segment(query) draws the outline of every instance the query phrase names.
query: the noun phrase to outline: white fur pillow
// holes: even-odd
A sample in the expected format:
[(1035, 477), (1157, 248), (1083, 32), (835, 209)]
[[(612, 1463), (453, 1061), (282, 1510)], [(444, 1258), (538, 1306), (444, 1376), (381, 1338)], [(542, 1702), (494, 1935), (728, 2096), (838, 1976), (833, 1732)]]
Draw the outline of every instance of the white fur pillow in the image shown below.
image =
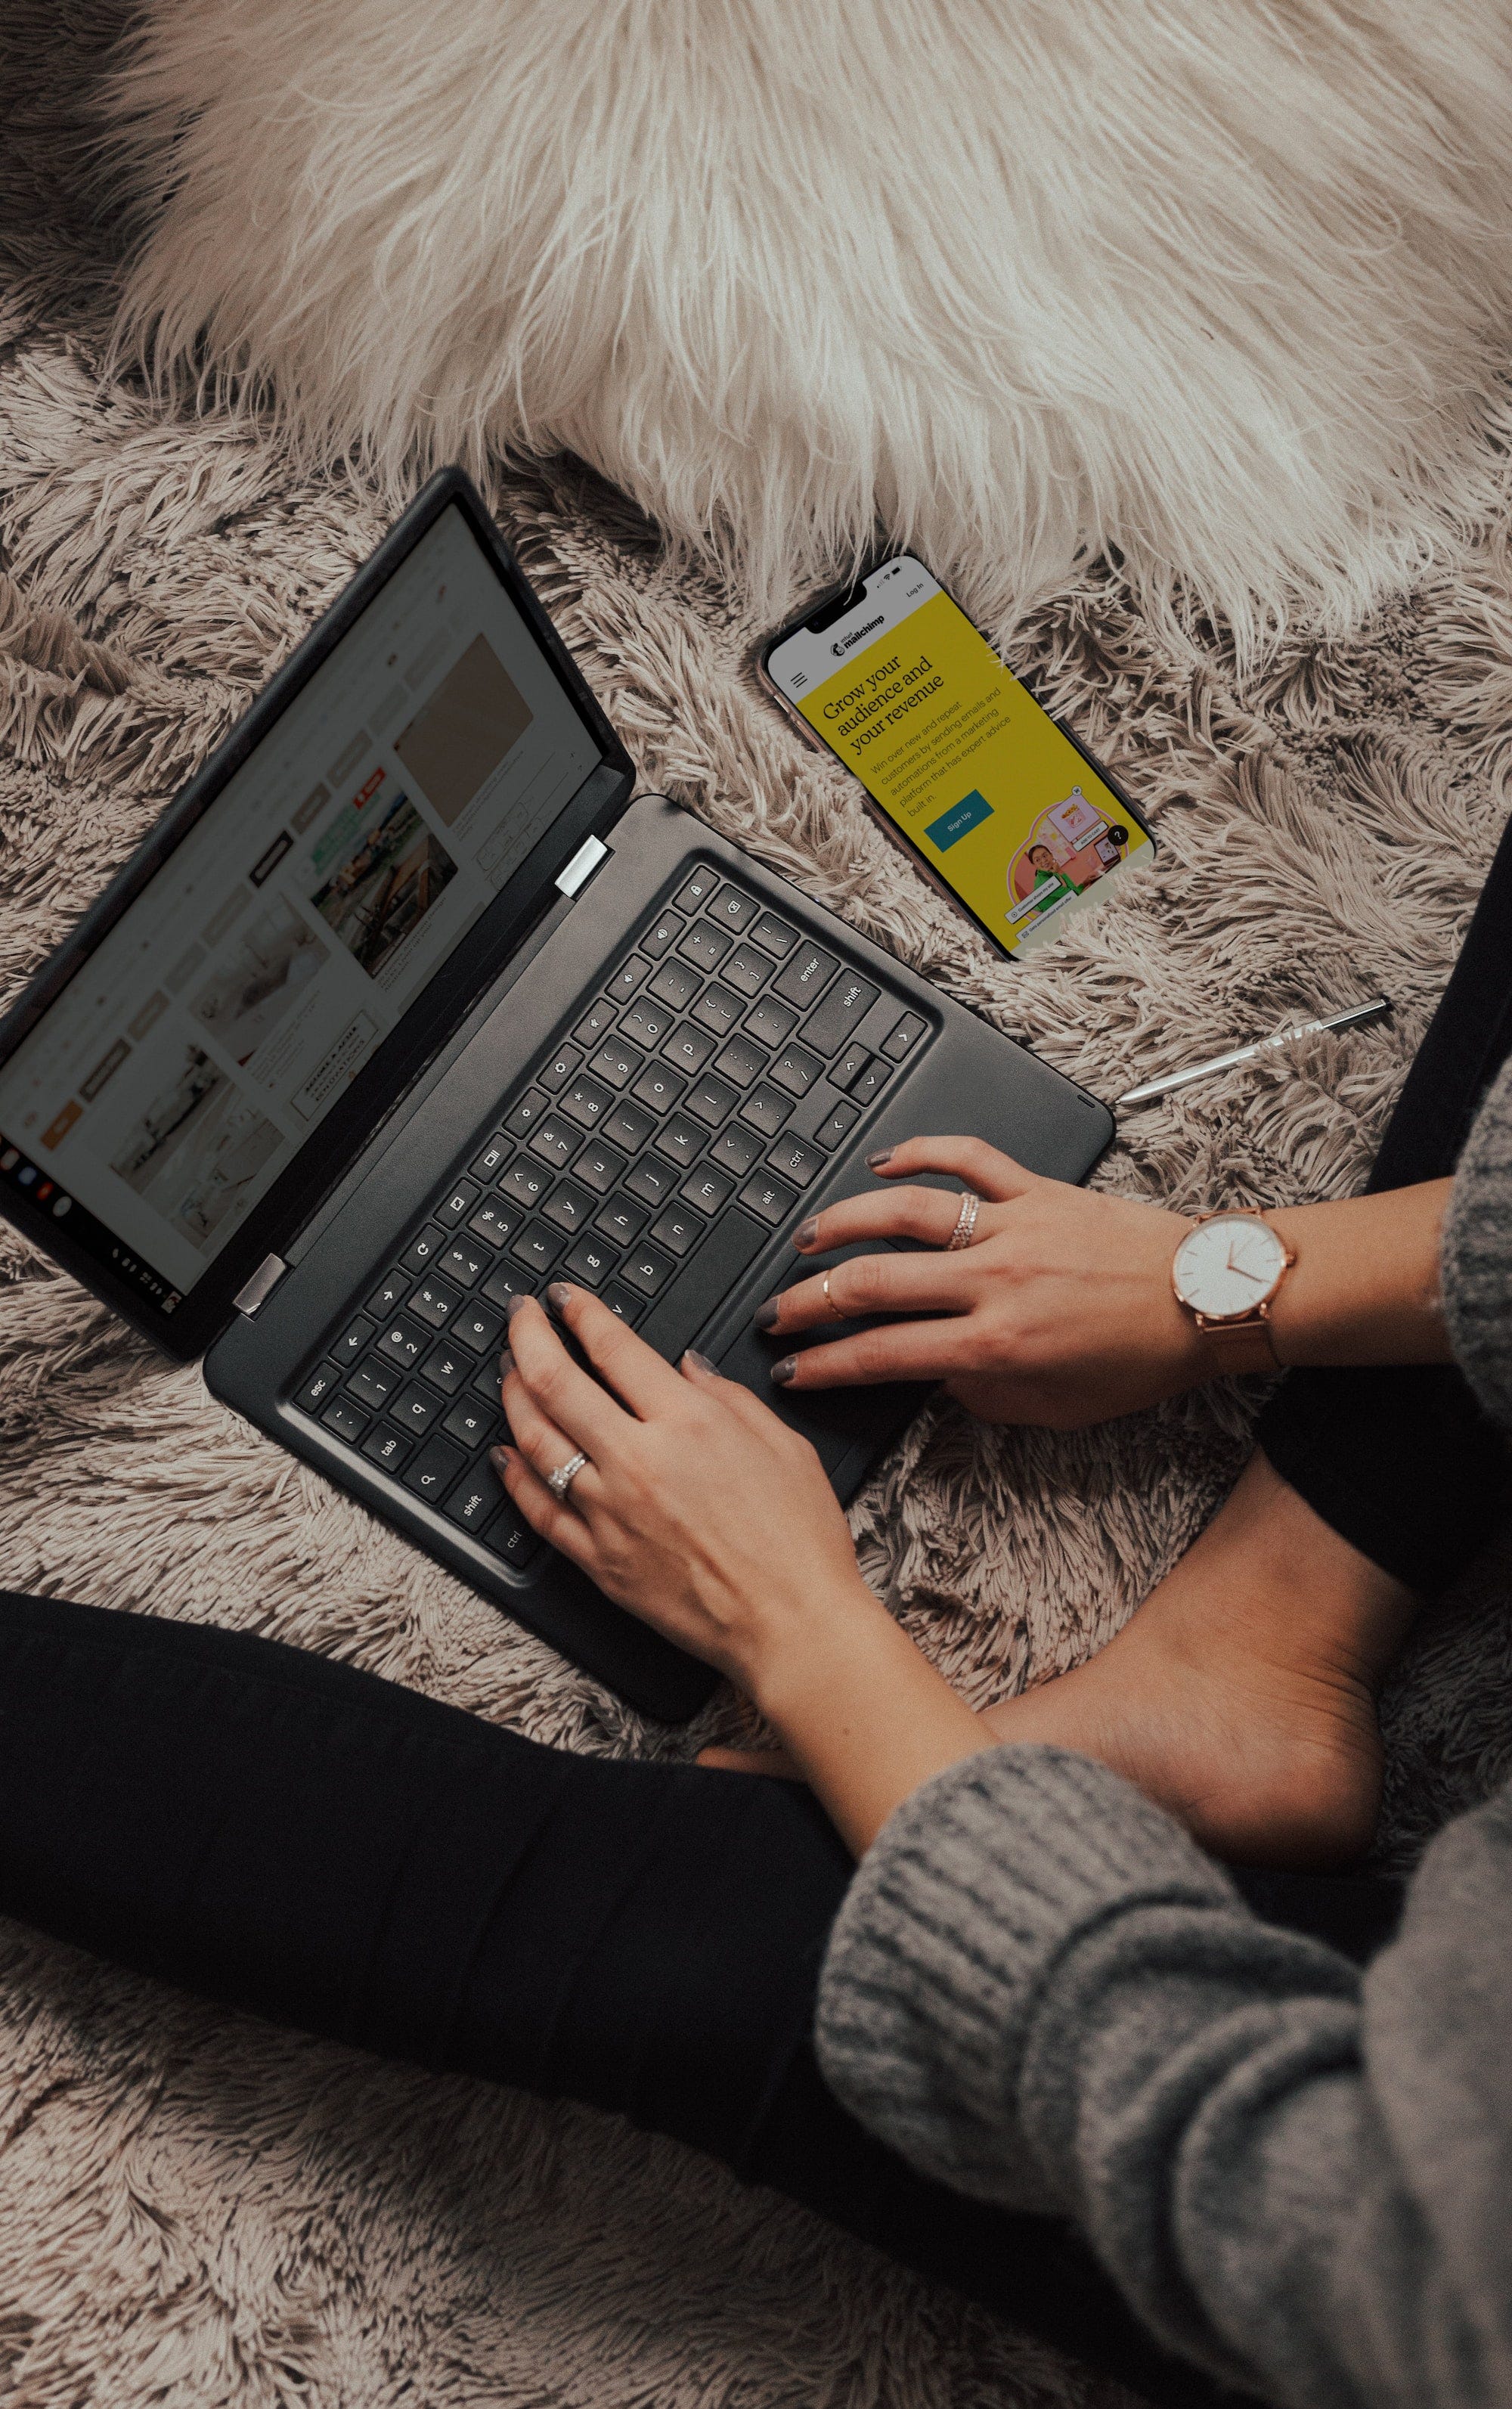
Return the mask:
[(721, 555), (766, 609), (871, 542), (879, 518), (995, 617), (1066, 571), (1082, 545), (1116, 545), (1146, 581), (1176, 571), (1248, 631), (1302, 588), (1342, 614), (1414, 559), (1454, 507), (1457, 444), (1490, 389), (1512, 303), (1512, 25), (1489, 0), (151, 0), (108, 106), (146, 220), (122, 323), (166, 368), (251, 379), (307, 440), (363, 454), (400, 483), (426, 462), (506, 447), (576, 449), (681, 540)]

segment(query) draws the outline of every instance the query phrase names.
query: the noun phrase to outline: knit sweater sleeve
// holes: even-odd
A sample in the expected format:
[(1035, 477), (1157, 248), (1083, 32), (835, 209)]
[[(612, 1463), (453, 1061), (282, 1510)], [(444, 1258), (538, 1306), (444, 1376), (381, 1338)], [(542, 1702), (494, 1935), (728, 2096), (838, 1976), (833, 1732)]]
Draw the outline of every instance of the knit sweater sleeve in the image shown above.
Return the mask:
[[(1224, 2380), (1307, 2409), (1478, 2409), (1512, 2397), (1512, 2323), (1506, 2269), (1476, 2262), (1484, 2237), (1505, 2227), (1499, 2194), (1512, 2173), (1512, 2104), (1504, 2075), (1490, 2002), (1461, 2019), (1465, 1953), (1512, 1889), (1512, 1813), (1489, 1836), (1451, 1826), (1470, 1872), (1441, 1871), (1427, 1911), (1366, 1978), (1322, 1945), (1261, 1923), (1176, 1825), (1110, 1771), (1071, 1753), (1039, 1746), (997, 1748), (950, 1768), (900, 1807), (859, 1868), (831, 1937), (821, 1983), (815, 2041), (827, 2080), (856, 2115), (923, 2171), (986, 2200), (1074, 2214), (1130, 2302), (1162, 2339)], [(1456, 2154), (1464, 2121), (1482, 2128), (1481, 2160), (1470, 2174)], [(1512, 1944), (1497, 1940), (1504, 1973), (1512, 1985)], [(1439, 2059), (1437, 2096), (1423, 2074), (1431, 2054)]]
[(1457, 1362), (1489, 1414), (1503, 1425), (1512, 1425), (1512, 1063), (1509, 1060), (1485, 1099), (1458, 1167), (1445, 1221), (1442, 1248), (1443, 1294), (1449, 1338)]

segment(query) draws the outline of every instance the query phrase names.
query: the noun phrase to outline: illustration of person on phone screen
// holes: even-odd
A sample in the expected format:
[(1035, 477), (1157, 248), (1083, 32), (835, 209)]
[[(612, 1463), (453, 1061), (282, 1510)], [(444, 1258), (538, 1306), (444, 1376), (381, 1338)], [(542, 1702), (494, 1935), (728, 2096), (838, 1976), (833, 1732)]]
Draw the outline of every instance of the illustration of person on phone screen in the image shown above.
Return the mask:
[(1019, 857), (1010, 876), (1010, 889), (1016, 898), (1033, 902), (1038, 917), (1081, 891), (1058, 865), (1048, 844), (1042, 842), (1030, 845), (1026, 855)]

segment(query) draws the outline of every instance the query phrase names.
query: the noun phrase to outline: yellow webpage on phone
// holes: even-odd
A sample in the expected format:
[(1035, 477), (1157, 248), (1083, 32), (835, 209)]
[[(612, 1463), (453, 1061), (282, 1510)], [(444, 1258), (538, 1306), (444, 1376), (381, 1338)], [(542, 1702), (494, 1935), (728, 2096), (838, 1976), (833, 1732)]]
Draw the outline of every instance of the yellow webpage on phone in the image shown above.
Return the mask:
[(1151, 840), (1138, 820), (1015, 677), (958, 605), (916, 561), (903, 557), (871, 574), (863, 599), (831, 628), (798, 630), (774, 649), (767, 665), (775, 682), (840, 759), (852, 769), (903, 835), (1001, 945), (1020, 952), (1058, 932), (1079, 905), (1097, 901), (1106, 880), (1148, 851)]

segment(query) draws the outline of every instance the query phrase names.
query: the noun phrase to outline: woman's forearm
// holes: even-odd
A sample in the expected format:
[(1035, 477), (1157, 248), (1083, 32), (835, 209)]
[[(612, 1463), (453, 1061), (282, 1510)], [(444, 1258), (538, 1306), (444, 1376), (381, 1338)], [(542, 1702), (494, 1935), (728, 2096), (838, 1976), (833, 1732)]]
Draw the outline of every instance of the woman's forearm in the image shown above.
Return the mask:
[[(1266, 1217), (1298, 1258), (1276, 1295), (1269, 1322), (1276, 1360), (1287, 1365), (1363, 1365), (1447, 1362), (1450, 1356), (1440, 1294), (1439, 1260), (1443, 1219), (1452, 1182), (1447, 1178), (1342, 1201), (1269, 1211)], [(1266, 1340), (1257, 1334), (1242, 1366), (1235, 1358), (1236, 1340), (1213, 1339), (1211, 1346), (1232, 1369), (1265, 1368), (1272, 1360)]]

